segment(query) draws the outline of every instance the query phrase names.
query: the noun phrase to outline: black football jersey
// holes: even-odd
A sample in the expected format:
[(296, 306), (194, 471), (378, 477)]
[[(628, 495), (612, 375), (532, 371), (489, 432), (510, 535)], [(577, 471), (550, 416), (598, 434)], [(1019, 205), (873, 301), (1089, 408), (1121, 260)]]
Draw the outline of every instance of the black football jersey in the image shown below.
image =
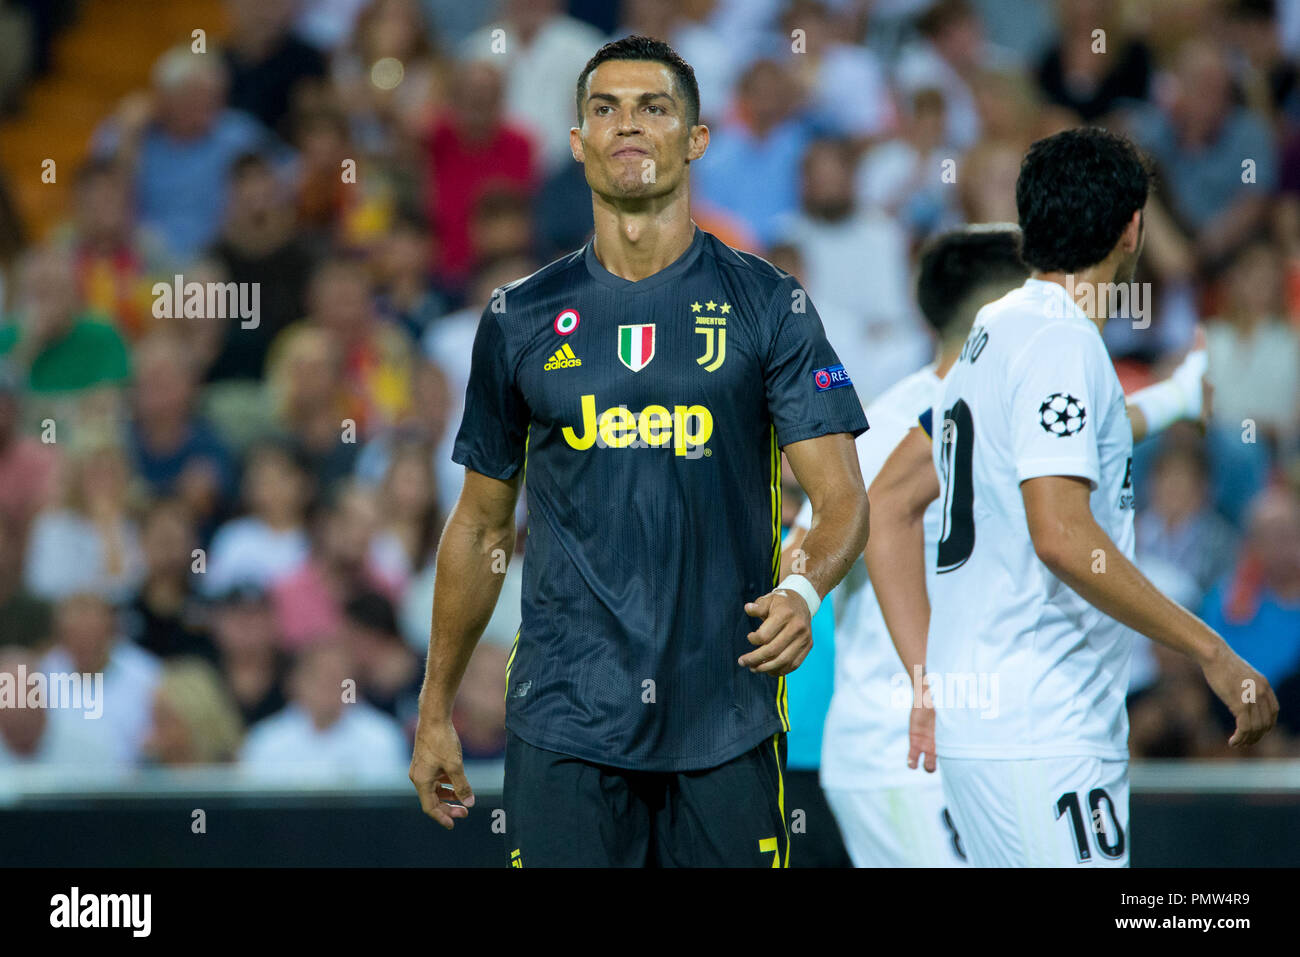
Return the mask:
[(773, 589), (779, 569), (781, 498), (780, 447), (827, 433), (859, 434), (868, 427), (858, 396), (829, 344), (814, 307), (797, 280), (755, 256), (734, 250), (699, 228), (680, 259), (653, 276), (634, 282), (612, 275), (596, 258), (591, 244), (498, 291), (477, 330), (462, 422), (452, 459), (486, 476), (505, 480), (524, 468), (528, 517), (520, 629), (507, 668), (507, 726), (529, 744), (620, 768), (677, 772), (720, 765), (788, 726), (784, 678), (751, 673), (736, 660), (753, 649), (745, 636), (759, 625), (742, 607)]

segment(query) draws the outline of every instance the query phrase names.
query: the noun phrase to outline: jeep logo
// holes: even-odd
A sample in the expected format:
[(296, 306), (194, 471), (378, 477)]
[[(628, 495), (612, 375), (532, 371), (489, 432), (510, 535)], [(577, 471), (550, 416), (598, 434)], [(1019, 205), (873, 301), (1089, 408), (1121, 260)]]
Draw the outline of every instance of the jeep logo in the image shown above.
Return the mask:
[(561, 430), (565, 440), (573, 449), (584, 451), (596, 445), (602, 448), (673, 447), (675, 455), (693, 458), (709, 454), (709, 450), (702, 448), (712, 435), (714, 419), (708, 409), (700, 405), (675, 405), (671, 411), (663, 405), (650, 405), (637, 414), (624, 407), (609, 408), (597, 415), (594, 395), (583, 395), (581, 399), (582, 417), (582, 436), (567, 425)]

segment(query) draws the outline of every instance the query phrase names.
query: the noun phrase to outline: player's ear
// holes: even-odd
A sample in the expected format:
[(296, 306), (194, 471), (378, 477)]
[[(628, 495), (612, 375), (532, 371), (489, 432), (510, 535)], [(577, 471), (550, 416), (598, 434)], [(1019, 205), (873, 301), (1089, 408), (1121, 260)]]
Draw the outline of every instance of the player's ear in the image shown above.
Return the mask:
[(569, 132), (571, 153), (574, 159), (579, 163), (584, 163), (584, 151), (582, 142), (581, 131), (579, 127), (572, 127)]
[(1125, 228), (1122, 239), (1125, 252), (1134, 252), (1139, 248), (1139, 244), (1142, 234), (1142, 209), (1137, 209), (1133, 214)]
[(688, 162), (700, 159), (704, 154), (709, 143), (710, 133), (708, 127), (702, 124), (692, 126), (688, 135), (688, 147), (686, 157)]

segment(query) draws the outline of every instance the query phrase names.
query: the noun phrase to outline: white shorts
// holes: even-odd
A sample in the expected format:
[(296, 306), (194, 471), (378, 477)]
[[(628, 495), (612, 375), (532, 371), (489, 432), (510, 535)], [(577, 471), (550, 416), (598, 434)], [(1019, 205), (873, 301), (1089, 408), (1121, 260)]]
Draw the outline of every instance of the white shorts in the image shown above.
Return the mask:
[(961, 759), (941, 757), (944, 789), (948, 805), (972, 865), (980, 867), (1127, 867), (1129, 863), (1129, 780), (1127, 760), (1106, 760), (1088, 757), (1018, 760)]
[(918, 782), (904, 787), (861, 789), (824, 789), (854, 866), (862, 868), (919, 867), (956, 867), (966, 865), (958, 835), (945, 811), (945, 798), (938, 772), (932, 775), (918, 769)]

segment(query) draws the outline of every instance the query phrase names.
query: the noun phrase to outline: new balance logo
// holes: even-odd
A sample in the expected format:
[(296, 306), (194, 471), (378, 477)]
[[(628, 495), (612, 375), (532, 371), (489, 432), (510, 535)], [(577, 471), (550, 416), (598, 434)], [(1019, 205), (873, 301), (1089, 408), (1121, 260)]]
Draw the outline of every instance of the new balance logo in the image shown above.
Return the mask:
[(566, 343), (551, 356), (544, 366), (544, 371), (566, 368), (581, 366), (581, 359), (576, 356), (570, 345)]

